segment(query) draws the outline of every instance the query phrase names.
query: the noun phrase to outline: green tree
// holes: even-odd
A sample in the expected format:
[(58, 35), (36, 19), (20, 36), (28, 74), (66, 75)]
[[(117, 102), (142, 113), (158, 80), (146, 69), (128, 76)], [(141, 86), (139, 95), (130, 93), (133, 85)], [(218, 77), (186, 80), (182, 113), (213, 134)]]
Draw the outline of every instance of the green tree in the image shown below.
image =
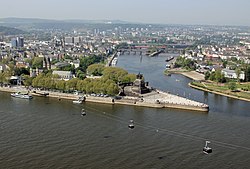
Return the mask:
[(232, 91), (236, 90), (237, 86), (235, 82), (229, 82), (228, 87), (231, 91)]
[(207, 71), (205, 74), (205, 80), (208, 80), (211, 74), (210, 71)]
[(34, 57), (32, 61), (32, 68), (42, 68), (43, 66), (43, 57)]
[(56, 88), (59, 90), (64, 91), (66, 90), (66, 82), (63, 80), (58, 80), (56, 84)]
[(116, 84), (118, 81), (122, 81), (124, 77), (125, 76), (129, 73), (125, 70), (121, 68), (113, 67), (105, 67), (103, 73), (103, 78), (105, 79), (109, 79), (115, 82)]
[(128, 74), (124, 76), (122, 80), (123, 83), (127, 83), (134, 82), (136, 78), (136, 75), (134, 74)]
[(88, 65), (87, 72), (89, 75), (100, 76), (103, 74), (104, 66), (103, 64), (93, 64), (89, 66)]
[(236, 68), (235, 73), (236, 71), (237, 78), (237, 82), (241, 81), (240, 80), (241, 69), (240, 68)]
[(5, 83), (5, 84), (9, 83), (10, 77), (11, 77), (11, 73), (8, 71), (4, 71), (6, 72), (0, 73), (0, 81), (1, 83)]
[(78, 81), (80, 80), (76, 78), (72, 78), (74, 79), (70, 79), (70, 80), (66, 82), (66, 86), (67, 86), (69, 90), (76, 90)]
[(32, 84), (33, 78), (28, 75), (23, 75), (22, 77), (24, 85), (27, 86), (31, 86)]

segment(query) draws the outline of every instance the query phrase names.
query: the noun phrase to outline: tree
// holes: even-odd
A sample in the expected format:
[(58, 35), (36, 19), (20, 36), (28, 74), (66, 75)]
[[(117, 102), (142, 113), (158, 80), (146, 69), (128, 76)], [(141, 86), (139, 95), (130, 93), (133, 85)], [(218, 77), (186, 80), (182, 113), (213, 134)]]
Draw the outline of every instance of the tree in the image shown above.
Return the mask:
[(6, 72), (0, 73), (0, 82), (3, 83), (9, 83), (10, 77), (11, 77), (11, 73), (8, 71), (4, 71)]
[(245, 71), (246, 80), (247, 82), (250, 81), (250, 66), (247, 65)]
[(25, 75), (29, 75), (30, 74), (29, 69), (25, 68), (21, 67), (23, 68), (19, 68), (15, 67), (14, 70), (14, 75), (20, 76), (20, 75), (24, 74)]
[(56, 84), (56, 87), (58, 90), (65, 91), (66, 87), (66, 82), (63, 80), (58, 80)]
[(109, 79), (115, 82), (116, 84), (118, 81), (122, 81), (122, 80), (128, 73), (127, 71), (121, 68), (113, 67), (105, 67), (103, 73), (103, 78), (105, 79)]
[(240, 68), (236, 68), (235, 73), (236, 71), (237, 78), (237, 82), (241, 81), (240, 80), (241, 69)]
[(217, 82), (223, 83), (227, 81), (226, 80), (224, 74), (222, 74), (220, 70), (216, 70), (215, 73), (214, 78), (216, 79), (213, 79)]
[(232, 91), (236, 90), (237, 86), (235, 82), (229, 82), (228, 87), (231, 91)]
[(211, 74), (210, 71), (207, 71), (205, 74), (205, 80), (208, 80)]
[(93, 64), (89, 66), (88, 65), (87, 72), (89, 75), (100, 76), (103, 74), (104, 66), (103, 64)]
[(128, 74), (124, 76), (122, 80), (123, 83), (127, 83), (134, 82), (136, 78), (136, 75), (134, 74)]
[(31, 86), (32, 84), (32, 82), (33, 78), (28, 75), (23, 75), (22, 77), (24, 85), (27, 86)]
[(32, 68), (42, 68), (43, 66), (43, 57), (34, 57), (32, 61)]
[(76, 90), (77, 86), (78, 80), (77, 78), (72, 78), (74, 79), (70, 79), (70, 80), (66, 82), (66, 86), (70, 89), (68, 90)]

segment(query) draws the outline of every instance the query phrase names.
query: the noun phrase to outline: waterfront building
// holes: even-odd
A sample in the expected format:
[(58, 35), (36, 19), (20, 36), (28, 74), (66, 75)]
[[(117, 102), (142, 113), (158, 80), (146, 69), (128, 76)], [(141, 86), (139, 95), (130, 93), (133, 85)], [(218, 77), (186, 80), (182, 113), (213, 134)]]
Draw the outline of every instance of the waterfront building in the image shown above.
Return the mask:
[(55, 75), (55, 74), (59, 75), (59, 76), (61, 79), (66, 81), (72, 79), (73, 77), (73, 75), (71, 71), (53, 71), (52, 74)]
[(240, 71), (239, 77), (237, 77), (237, 74), (235, 70), (226, 69), (222, 69), (222, 71), (221, 71), (224, 75), (226, 78), (235, 79), (239, 78), (241, 80), (245, 80), (245, 75), (244, 71)]

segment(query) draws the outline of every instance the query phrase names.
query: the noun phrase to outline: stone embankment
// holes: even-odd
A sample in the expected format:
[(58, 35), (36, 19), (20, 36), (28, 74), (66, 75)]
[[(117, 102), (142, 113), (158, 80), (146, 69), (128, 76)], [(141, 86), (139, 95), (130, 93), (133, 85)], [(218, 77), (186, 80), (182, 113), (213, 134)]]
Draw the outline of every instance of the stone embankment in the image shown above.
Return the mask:
[[(197, 111), (208, 112), (209, 110), (209, 106), (205, 104), (191, 100), (178, 96), (161, 91), (157, 90), (156, 90), (146, 94), (144, 94), (139, 97), (123, 97), (119, 98), (111, 97), (96, 97), (88, 95), (84, 95), (84, 101), (89, 102), (101, 103), (106, 104), (116, 104), (127, 105), (140, 106), (156, 108), (172, 108)], [(16, 92), (20, 91), (29, 93), (34, 96), (44, 96), (48, 97), (57, 98), (58, 100), (65, 99), (72, 100), (76, 100), (82, 95), (78, 95), (65, 93), (46, 91), (36, 91), (36, 92), (25, 89), (27, 88), (21, 87), (0, 87), (0, 91), (11, 92)]]

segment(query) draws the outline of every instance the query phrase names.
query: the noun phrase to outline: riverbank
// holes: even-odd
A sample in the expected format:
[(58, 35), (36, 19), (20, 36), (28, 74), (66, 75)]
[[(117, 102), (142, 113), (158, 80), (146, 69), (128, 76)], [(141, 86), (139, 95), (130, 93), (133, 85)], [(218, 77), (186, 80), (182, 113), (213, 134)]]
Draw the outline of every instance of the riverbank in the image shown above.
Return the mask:
[(241, 100), (250, 102), (250, 99), (239, 97), (241, 96), (236, 96), (229, 93), (231, 92), (225, 93), (221, 92), (212, 90), (208, 88), (205, 88), (205, 85), (204, 87), (200, 87), (196, 85), (194, 85), (190, 83), (188, 85), (193, 88), (204, 91), (220, 95), (231, 98)]
[[(84, 95), (84, 101), (88, 102), (92, 102), (106, 104), (118, 104), (123, 105), (138, 106), (142, 107), (161, 108), (171, 108), (196, 111), (207, 112), (209, 111), (209, 106), (199, 102), (194, 101), (178, 96), (157, 90), (149, 93), (145, 94), (140, 97), (123, 97), (119, 98), (111, 97), (96, 97), (88, 95)], [(0, 87), (0, 91), (9, 92), (11, 93), (20, 91), (28, 93), (34, 96), (45, 97), (50, 97), (55, 98), (59, 100), (63, 99), (72, 100), (76, 100), (83, 95), (77, 95), (73, 94), (56, 92), (46, 91), (30, 91), (23, 87)]]
[(189, 71), (184, 69), (178, 68), (174, 68), (176, 69), (170, 69), (166, 71), (171, 74), (173, 73), (176, 74), (180, 74), (189, 78), (196, 81), (201, 81), (205, 80), (205, 75), (197, 72), (195, 71)]

